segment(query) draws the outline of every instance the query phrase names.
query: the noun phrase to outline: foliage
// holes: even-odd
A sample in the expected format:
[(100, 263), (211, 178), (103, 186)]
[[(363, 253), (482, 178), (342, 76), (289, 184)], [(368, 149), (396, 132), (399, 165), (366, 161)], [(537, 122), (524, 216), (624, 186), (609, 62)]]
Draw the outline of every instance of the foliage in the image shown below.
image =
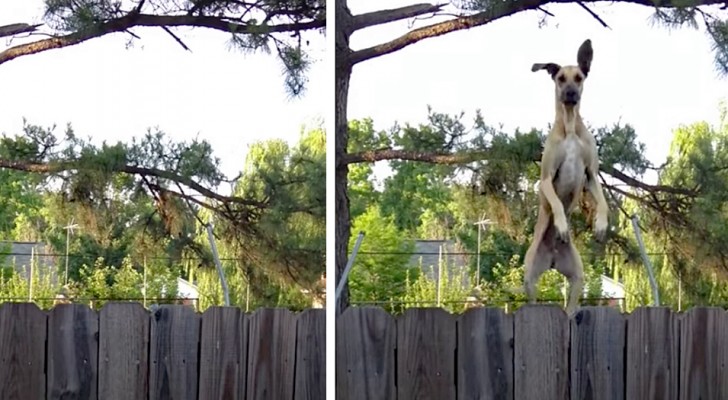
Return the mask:
[[(33, 259), (31, 265), (18, 267), (14, 265), (7, 270), (3, 268), (2, 274), (0, 274), (0, 298), (8, 299), (15, 302), (22, 301), (26, 299), (43, 299), (35, 302), (42, 308), (49, 308), (52, 304), (52, 299), (57, 292), (58, 286), (53, 281), (52, 274), (38, 268), (37, 260)], [(32, 281), (29, 283), (30, 269), (33, 268)]]
[[(440, 307), (454, 313), (463, 312), (467, 305), (465, 301), (472, 288), (472, 284), (468, 284), (469, 278), (463, 269), (447, 264), (444, 260), (438, 268), (432, 267), (428, 271), (412, 278), (408, 274), (406, 290), (402, 298), (404, 308), (415, 307)], [(438, 285), (439, 287), (439, 304), (438, 301)]]
[[(407, 267), (411, 252), (414, 248), (414, 243), (410, 240), (405, 239), (391, 217), (384, 216), (377, 205), (372, 205), (352, 223), (352, 228), (356, 233), (361, 232), (365, 234), (349, 276), (349, 281), (352, 301), (358, 302), (398, 300), (404, 294), (408, 275), (414, 280), (417, 276), (419, 270), (415, 267)], [(352, 235), (349, 246), (350, 253), (358, 235)]]
[[(379, 202), (378, 196), (379, 194), (375, 189), (375, 183), (373, 180), (373, 169), (372, 165), (363, 163), (349, 166), (349, 174), (348, 189), (350, 194), (351, 204), (351, 216), (352, 220), (363, 214), (370, 205)], [(371, 119), (349, 121), (349, 147), (351, 152), (368, 151), (391, 146), (391, 141), (386, 132), (376, 132)]]
[[(65, 254), (68, 245), (69, 279), (76, 281), (90, 280), (112, 282), (118, 271), (129, 272), (127, 263), (139, 272), (149, 259), (150, 284), (179, 275), (187, 260), (195, 260), (194, 267), (210, 268), (214, 266), (205, 231), (206, 221), (214, 219), (217, 225), (216, 232), (225, 238), (222, 244), (231, 248), (230, 256), (242, 260), (243, 273), (253, 284), (253, 295), (263, 304), (278, 304), (283, 293), (292, 301), (301, 296), (301, 289), (323, 291), (318, 281), (324, 270), (325, 224), (325, 134), (320, 128), (305, 132), (293, 147), (279, 141), (262, 142), (252, 146), (243, 172), (236, 182), (233, 196), (222, 195), (215, 191), (225, 180), (209, 144), (203, 140), (180, 142), (171, 140), (162, 131), (152, 131), (127, 143), (97, 145), (77, 137), (70, 125), (60, 139), (53, 129), (26, 124), (21, 135), (2, 135), (0, 147), (0, 173), (14, 174), (17, 179), (0, 182), (0, 191), (11, 191), (16, 198), (6, 209), (15, 221), (2, 230), (10, 240), (28, 240), (49, 243), (55, 254)], [(100, 286), (86, 294), (96, 297), (113, 296)], [(91, 273), (95, 267), (108, 268), (96, 276)], [(73, 230), (64, 229), (68, 224), (76, 224)], [(103, 265), (97, 265), (97, 258), (104, 259)]]
[(145, 298), (150, 299), (149, 304), (170, 301), (177, 297), (177, 276), (169, 270), (155, 271), (149, 271), (145, 289), (144, 273), (141, 266), (134, 266), (131, 259), (125, 258), (120, 268), (115, 268), (105, 265), (103, 258), (98, 258), (92, 266), (84, 265), (80, 271), (81, 278), (79, 282), (75, 282), (70, 286), (69, 296), (87, 299), (93, 299), (92, 303), (94, 307), (100, 307), (108, 301), (119, 300), (131, 300), (139, 301)]

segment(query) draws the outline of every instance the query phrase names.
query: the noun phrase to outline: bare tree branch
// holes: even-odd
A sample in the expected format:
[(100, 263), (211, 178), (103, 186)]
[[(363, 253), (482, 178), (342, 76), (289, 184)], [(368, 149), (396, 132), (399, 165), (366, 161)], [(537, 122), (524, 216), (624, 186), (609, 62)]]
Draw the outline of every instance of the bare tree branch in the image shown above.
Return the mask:
[(608, 29), (611, 29), (602, 18), (598, 15), (592, 10), (586, 6), (583, 2), (579, 1), (576, 3), (585, 10), (594, 18), (604, 27)]
[(434, 13), (440, 11), (446, 4), (431, 4), (425, 3), (423, 4), (417, 4), (394, 9), (381, 10), (373, 12), (357, 15), (353, 17), (353, 29), (358, 30), (364, 28), (396, 21), (419, 16), (425, 14)]
[(264, 26), (232, 22), (224, 18), (204, 16), (178, 15), (158, 15), (140, 14), (133, 12), (122, 17), (99, 24), (94, 28), (12, 47), (0, 53), (0, 64), (7, 62), (19, 57), (74, 45), (111, 33), (122, 32), (136, 26), (157, 27), (169, 27), (178, 26), (201, 27), (223, 31), (243, 34), (296, 32), (306, 30), (316, 29), (325, 27), (325, 20), (317, 20), (305, 22)]
[(24, 23), (9, 24), (11, 25), (0, 26), (0, 37), (12, 36), (23, 33), (30, 33), (35, 31), (39, 27), (43, 25), (41, 24), (31, 25)]
[(176, 35), (167, 27), (162, 25), (162, 29), (170, 35), (184, 50), (192, 52), (191, 51), (191, 49)]

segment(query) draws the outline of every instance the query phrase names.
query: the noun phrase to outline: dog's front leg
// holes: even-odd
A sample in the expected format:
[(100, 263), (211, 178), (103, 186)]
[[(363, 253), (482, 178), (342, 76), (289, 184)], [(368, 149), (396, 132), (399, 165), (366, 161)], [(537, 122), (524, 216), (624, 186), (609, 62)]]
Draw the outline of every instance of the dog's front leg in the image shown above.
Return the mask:
[(598, 170), (599, 171), (598, 161), (592, 161), (591, 165), (587, 169), (587, 188), (596, 203), (596, 213), (594, 229), (597, 240), (601, 241), (605, 238), (608, 225), (608, 207), (599, 178)]
[(563, 241), (568, 241), (569, 236), (565, 208), (558, 196), (553, 185), (553, 177), (555, 176), (563, 158), (556, 150), (558, 146), (558, 142), (551, 142), (547, 139), (542, 157), (541, 173), (539, 189), (545, 198), (553, 216), (554, 226), (556, 227), (559, 238)]
[(568, 241), (569, 236), (568, 231), (568, 227), (565, 210), (564, 206), (556, 194), (553, 184), (552, 176), (547, 176), (546, 178), (541, 180), (540, 189), (548, 201), (553, 217), (554, 225), (556, 228), (560, 239), (565, 242)]

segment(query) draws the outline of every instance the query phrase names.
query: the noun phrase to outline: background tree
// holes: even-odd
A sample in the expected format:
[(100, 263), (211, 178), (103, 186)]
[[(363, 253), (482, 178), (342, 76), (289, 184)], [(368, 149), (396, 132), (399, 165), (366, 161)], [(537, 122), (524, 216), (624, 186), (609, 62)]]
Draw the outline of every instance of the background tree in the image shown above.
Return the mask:
[[(467, 0), (450, 3), (434, 4), (417, 4), (393, 9), (381, 10), (355, 15), (350, 12), (347, 0), (335, 2), (336, 14), (335, 48), (336, 52), (335, 83), (336, 87), (335, 134), (336, 167), (335, 171), (336, 259), (336, 281), (340, 278), (347, 260), (347, 245), (350, 235), (350, 209), (347, 183), (350, 164), (398, 159), (444, 164), (461, 164), (478, 159), (487, 160), (489, 155), (480, 148), (471, 148), (464, 152), (446, 148), (425, 152), (414, 152), (391, 147), (356, 153), (349, 146), (347, 110), (349, 85), (354, 66), (368, 60), (398, 51), (422, 40), (483, 25), (507, 16), (530, 10), (542, 10), (550, 1), (515, 1), (505, 2), (486, 0)], [(625, 0), (621, 2), (655, 7), (657, 20), (669, 26), (695, 25), (700, 21), (706, 26), (714, 45), (716, 66), (724, 72), (728, 72), (728, 22), (720, 18), (716, 10), (708, 10), (705, 6), (723, 4), (721, 0), (701, 0), (685, 2), (665, 1), (656, 3), (639, 0)], [(437, 22), (409, 30), (397, 38), (362, 49), (351, 49), (349, 40), (352, 34), (368, 27), (419, 16), (432, 16)], [(645, 202), (657, 192), (665, 192), (671, 195), (692, 195), (688, 191), (648, 185), (614, 168), (604, 167), (601, 171), (650, 196), (635, 196)], [(584, 8), (601, 23), (606, 26), (599, 16), (587, 8), (587, 3), (572, 1), (573, 5)], [(341, 299), (341, 308), (348, 306), (348, 293), (345, 289)], [(659, 207), (653, 203), (649, 207)]]

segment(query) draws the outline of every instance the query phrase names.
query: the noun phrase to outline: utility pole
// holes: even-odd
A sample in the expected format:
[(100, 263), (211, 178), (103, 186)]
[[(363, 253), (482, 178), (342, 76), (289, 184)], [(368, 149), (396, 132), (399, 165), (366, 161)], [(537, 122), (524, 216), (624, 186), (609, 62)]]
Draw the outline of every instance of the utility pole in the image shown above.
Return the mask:
[(647, 271), (650, 284), (652, 289), (653, 295), (653, 304), (655, 307), (660, 306), (659, 290), (657, 285), (652, 266), (651, 262), (646, 252), (645, 246), (641, 236), (641, 231), (639, 226), (638, 217), (635, 213), (631, 217), (632, 224), (639, 247), (643, 262)]
[(213, 257), (218, 273), (222, 288), (224, 299), (224, 305), (229, 307), (230, 303), (229, 292), (228, 286), (222, 265), (219, 256), (214, 237), (212, 224), (208, 223), (206, 227), (208, 238), (210, 244)]

